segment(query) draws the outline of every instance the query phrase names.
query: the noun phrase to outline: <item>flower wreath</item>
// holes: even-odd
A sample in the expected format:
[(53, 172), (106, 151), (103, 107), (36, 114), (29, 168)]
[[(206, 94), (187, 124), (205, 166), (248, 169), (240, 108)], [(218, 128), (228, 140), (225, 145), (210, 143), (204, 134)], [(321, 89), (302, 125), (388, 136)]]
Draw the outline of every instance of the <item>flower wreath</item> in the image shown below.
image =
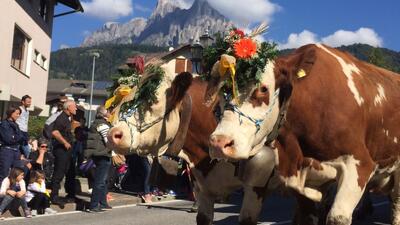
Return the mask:
[(112, 122), (116, 119), (115, 116), (120, 113), (126, 113), (128, 110), (133, 109), (140, 111), (142, 113), (144, 110), (157, 101), (156, 93), (159, 86), (164, 78), (165, 73), (160, 66), (150, 64), (145, 67), (143, 58), (139, 56), (135, 56), (128, 65), (130, 67), (121, 71), (120, 74), (113, 78), (114, 82), (113, 86), (108, 90), (113, 94), (105, 103), (105, 109), (112, 109), (110, 121)]
[[(204, 79), (208, 80), (211, 75), (211, 70), (213, 66), (219, 59), (222, 54), (227, 54), (236, 58), (236, 68), (231, 68), (236, 70), (230, 79), (226, 79), (223, 87), (220, 91), (231, 96), (235, 99), (242, 90), (251, 83), (259, 84), (261, 80), (268, 60), (273, 59), (277, 56), (276, 44), (267, 42), (258, 42), (255, 38), (256, 36), (265, 32), (268, 27), (264, 22), (250, 34), (246, 35), (243, 31), (234, 27), (230, 29), (228, 35), (222, 38), (221, 34), (216, 34), (216, 41), (214, 45), (204, 49), (203, 56), (203, 65), (205, 69), (205, 73), (202, 75)], [(235, 76), (236, 73), (239, 76)]]

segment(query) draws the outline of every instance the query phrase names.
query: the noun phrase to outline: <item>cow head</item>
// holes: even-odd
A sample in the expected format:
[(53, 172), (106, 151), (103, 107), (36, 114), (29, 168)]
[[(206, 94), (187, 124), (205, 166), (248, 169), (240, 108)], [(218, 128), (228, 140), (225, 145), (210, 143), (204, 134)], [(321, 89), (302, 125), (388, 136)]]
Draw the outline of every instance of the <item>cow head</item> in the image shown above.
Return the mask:
[[(220, 100), (221, 111), (223, 112), (217, 127), (210, 137), (210, 156), (214, 158), (245, 159), (257, 153), (264, 144), (268, 135), (269, 135), (277, 121), (280, 109), (285, 99), (289, 97), (292, 89), (291, 82), (292, 76), (292, 72), (287, 63), (284, 59), (268, 60), (258, 82), (249, 82), (240, 90), (236, 99), (232, 98), (226, 91), (221, 91), (226, 85), (225, 81), (236, 71), (231, 69), (226, 71), (221, 69), (221, 62), (229, 61), (232, 65), (236, 65), (233, 56), (222, 55), (220, 61), (214, 64), (205, 97), (206, 103), (212, 102), (217, 96)], [(236, 77), (243, 76), (238, 73)]]
[[(156, 100), (150, 104), (142, 107), (133, 101), (128, 108), (123, 113), (122, 109), (109, 132), (108, 139), (111, 146), (118, 154), (160, 155), (164, 153), (174, 138), (177, 133), (180, 122), (180, 110), (182, 101), (192, 81), (192, 74), (185, 72), (179, 74), (175, 77), (174, 68), (168, 64), (163, 64), (160, 68), (164, 71), (164, 75), (155, 93)], [(141, 88), (145, 88), (145, 82), (151, 80), (152, 74), (148, 74), (149, 78), (144, 78), (142, 82), (135, 88), (135, 93), (139, 92)]]

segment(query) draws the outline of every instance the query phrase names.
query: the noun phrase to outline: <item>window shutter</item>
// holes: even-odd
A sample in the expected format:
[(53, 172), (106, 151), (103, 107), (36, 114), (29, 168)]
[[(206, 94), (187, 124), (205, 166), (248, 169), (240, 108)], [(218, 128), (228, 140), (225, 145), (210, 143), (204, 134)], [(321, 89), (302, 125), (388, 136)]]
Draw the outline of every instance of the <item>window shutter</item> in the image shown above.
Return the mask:
[(185, 63), (186, 59), (183, 59), (177, 58), (175, 62), (176, 66), (175, 64), (175, 72), (178, 73), (185, 72)]

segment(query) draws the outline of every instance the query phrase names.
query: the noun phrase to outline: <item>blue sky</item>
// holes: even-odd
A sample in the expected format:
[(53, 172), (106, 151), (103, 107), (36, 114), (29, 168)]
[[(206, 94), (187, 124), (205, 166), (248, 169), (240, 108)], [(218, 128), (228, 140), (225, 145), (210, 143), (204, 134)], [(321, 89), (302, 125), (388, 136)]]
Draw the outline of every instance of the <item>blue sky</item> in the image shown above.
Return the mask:
[[(243, 27), (250, 26), (265, 20), (269, 22), (270, 28), (264, 38), (279, 43), (281, 48), (294, 47), (313, 42), (322, 42), (332, 46), (360, 42), (400, 51), (400, 31), (398, 23), (400, 19), (400, 1), (396, 0), (379, 1), (375, 0), (303, 0), (299, 1), (289, 0), (208, 0), (211, 5), (223, 14)], [(135, 17), (149, 17), (158, 0), (82, 0), (86, 13), (78, 13), (56, 18), (54, 21), (52, 50), (56, 50), (62, 47), (76, 47), (80, 45), (87, 34), (99, 28), (107, 21), (125, 22)], [(169, 0), (178, 2), (184, 7), (189, 7), (193, 0)], [(56, 13), (68, 11), (68, 8), (58, 5), (56, 9)]]

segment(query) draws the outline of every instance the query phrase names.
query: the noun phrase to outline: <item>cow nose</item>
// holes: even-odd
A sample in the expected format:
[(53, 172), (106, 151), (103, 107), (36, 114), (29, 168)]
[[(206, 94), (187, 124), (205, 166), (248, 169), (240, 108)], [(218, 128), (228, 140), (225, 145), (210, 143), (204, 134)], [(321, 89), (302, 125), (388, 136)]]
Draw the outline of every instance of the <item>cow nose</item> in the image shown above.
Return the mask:
[(234, 146), (234, 140), (224, 135), (214, 135), (210, 137), (210, 145), (215, 149), (219, 150), (223, 152), (226, 152), (223, 150), (229, 149)]
[(115, 144), (116, 145), (118, 145), (121, 141), (123, 137), (123, 133), (122, 130), (117, 129), (113, 129), (111, 132), (111, 142)]

